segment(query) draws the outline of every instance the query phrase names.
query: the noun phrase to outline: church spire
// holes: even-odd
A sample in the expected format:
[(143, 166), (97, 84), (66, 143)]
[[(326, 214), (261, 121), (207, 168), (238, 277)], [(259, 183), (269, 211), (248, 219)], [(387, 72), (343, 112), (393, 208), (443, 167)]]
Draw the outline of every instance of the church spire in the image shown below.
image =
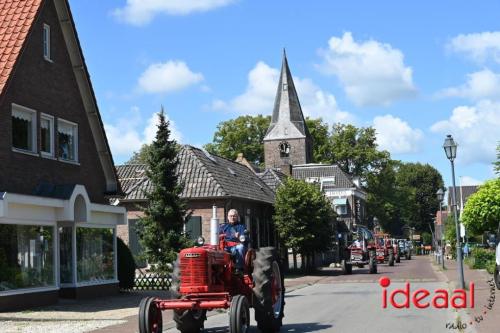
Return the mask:
[(265, 163), (267, 168), (273, 168), (294, 165), (306, 164), (312, 162), (312, 140), (305, 121), (288, 63), (285, 49), (283, 49), (283, 55), (281, 71), (274, 106), (271, 123), (264, 139), (264, 143)]
[(288, 139), (295, 138), (305, 138), (309, 135), (293, 80), (288, 64), (285, 48), (283, 50), (283, 55), (282, 64), (279, 82), (275, 100), (271, 123), (264, 140)]

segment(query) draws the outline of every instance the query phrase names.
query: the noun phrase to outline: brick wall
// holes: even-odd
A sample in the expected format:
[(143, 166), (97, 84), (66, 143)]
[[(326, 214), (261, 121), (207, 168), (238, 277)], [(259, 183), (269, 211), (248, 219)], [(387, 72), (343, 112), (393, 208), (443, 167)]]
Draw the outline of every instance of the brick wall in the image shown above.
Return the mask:
[[(52, 184), (81, 184), (85, 186), (91, 201), (104, 204), (108, 203), (104, 196), (106, 189), (106, 183), (103, 170), (99, 160), (96, 147), (90, 128), (59, 24), (53, 2), (44, 0), (41, 14), (36, 21), (15, 69), (13, 76), (8, 86), (0, 98), (0, 160), (3, 164), (0, 168), (0, 191), (7, 191), (25, 194), (32, 194), (36, 186), (41, 182)], [(79, 160), (80, 165), (75, 165), (55, 160), (22, 154), (12, 151), (11, 115), (11, 103), (18, 104), (41, 112), (73, 122), (78, 124)], [(49, 62), (43, 59), (42, 36), (43, 23), (49, 24), (51, 28), (51, 56), (54, 62)], [(54, 125), (57, 126), (57, 118)]]
[(282, 165), (287, 164), (295, 165), (304, 164), (312, 162), (312, 147), (310, 139), (305, 138), (303, 139), (292, 139), (286, 140), (290, 145), (290, 153), (288, 158), (281, 158), (280, 155), (279, 144), (284, 140), (279, 140), (265, 141), (264, 146), (265, 162), (266, 168), (276, 168)]

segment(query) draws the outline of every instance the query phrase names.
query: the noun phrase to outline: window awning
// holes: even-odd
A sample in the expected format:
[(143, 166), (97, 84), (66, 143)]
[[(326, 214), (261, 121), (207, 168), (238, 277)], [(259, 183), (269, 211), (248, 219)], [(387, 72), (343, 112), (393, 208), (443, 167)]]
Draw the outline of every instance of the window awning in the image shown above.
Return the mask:
[(333, 199), (333, 204), (336, 205), (346, 205), (347, 203), (347, 198), (335, 198), (337, 199)]

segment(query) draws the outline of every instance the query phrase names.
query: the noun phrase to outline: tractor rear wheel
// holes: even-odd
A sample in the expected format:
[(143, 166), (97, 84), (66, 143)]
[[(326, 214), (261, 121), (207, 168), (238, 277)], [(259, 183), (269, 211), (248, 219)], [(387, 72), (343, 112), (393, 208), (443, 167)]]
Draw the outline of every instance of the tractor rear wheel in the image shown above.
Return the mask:
[(345, 259), (344, 258), (341, 262), (341, 265), (343, 274), (348, 275), (352, 274), (352, 264), (347, 264)]
[(256, 253), (256, 257), (254, 261), (254, 268), (252, 274), (254, 285), (253, 289), (254, 297), (255, 319), (260, 330), (265, 333), (278, 332), (282, 325), (282, 319), (284, 315), (284, 307), (285, 303), (284, 296), (285, 292), (284, 279), (275, 247), (262, 247)]
[(391, 251), (389, 252), (388, 265), (390, 266), (394, 266), (394, 255), (393, 251)]
[(372, 274), (376, 274), (377, 272), (377, 263), (376, 256), (374, 251), (371, 251), (369, 255), (369, 273)]
[(139, 333), (162, 333), (162, 314), (161, 310), (159, 310), (154, 302), (155, 298), (153, 297), (146, 297), (141, 300), (139, 307)]
[(499, 289), (500, 291), (500, 266), (496, 264), (494, 274), (494, 278), (497, 289)]
[(199, 333), (201, 329), (206, 318), (206, 310), (186, 310), (182, 311), (174, 310), (173, 313), (173, 318), (176, 323), (176, 328), (182, 333)]
[(249, 305), (247, 300), (244, 295), (236, 295), (232, 299), (229, 311), (230, 321), (229, 329), (229, 333), (246, 333), (250, 324), (250, 318)]

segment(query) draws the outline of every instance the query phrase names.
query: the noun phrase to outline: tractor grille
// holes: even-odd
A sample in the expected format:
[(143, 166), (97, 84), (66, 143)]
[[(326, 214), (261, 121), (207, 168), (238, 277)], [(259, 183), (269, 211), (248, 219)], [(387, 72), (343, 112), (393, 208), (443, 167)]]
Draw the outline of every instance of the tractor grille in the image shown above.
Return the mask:
[(207, 255), (201, 255), (196, 257), (181, 257), (180, 265), (181, 273), (181, 285), (184, 289), (184, 287), (195, 287), (206, 286), (208, 283), (208, 278)]

